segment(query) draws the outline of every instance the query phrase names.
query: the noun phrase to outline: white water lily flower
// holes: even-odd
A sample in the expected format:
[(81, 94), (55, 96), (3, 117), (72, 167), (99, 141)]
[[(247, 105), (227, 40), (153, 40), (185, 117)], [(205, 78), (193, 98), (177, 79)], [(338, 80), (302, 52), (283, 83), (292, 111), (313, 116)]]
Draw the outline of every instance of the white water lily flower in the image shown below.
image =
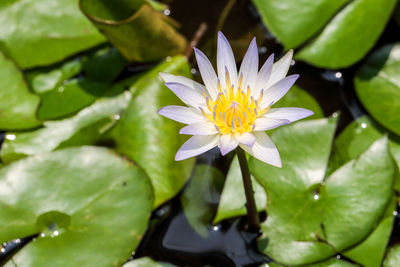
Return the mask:
[(255, 38), (251, 42), (243, 60), (238, 74), (232, 49), (224, 35), (219, 31), (218, 38), (217, 63), (217, 76), (208, 58), (199, 50), (195, 48), (195, 53), (200, 72), (205, 86), (182, 76), (177, 76), (165, 73), (160, 73), (167, 87), (175, 93), (187, 106), (167, 106), (160, 109), (159, 114), (171, 119), (188, 125), (180, 130), (181, 134), (194, 135), (179, 149), (174, 160), (182, 160), (198, 155), (218, 146), (222, 154), (225, 155), (239, 146), (256, 158), (274, 166), (281, 167), (281, 161), (278, 150), (265, 131), (287, 124), (312, 115), (312, 111), (301, 108), (272, 108), (270, 107), (284, 96), (300, 75), (286, 76), (292, 59), (293, 51), (289, 51), (285, 56), (275, 63), (273, 53), (258, 72), (258, 51)]

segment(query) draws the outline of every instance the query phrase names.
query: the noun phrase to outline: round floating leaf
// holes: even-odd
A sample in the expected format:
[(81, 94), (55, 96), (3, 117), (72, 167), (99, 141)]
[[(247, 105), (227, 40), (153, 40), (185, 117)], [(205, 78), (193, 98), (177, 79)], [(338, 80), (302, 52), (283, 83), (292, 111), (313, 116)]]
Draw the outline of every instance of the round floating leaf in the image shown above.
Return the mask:
[(253, 0), (265, 24), (267, 25), (269, 30), (288, 48), (292, 48), (297, 47), (317, 33), (343, 5), (351, 0), (338, 0), (334, 1), (328, 0)]
[(0, 129), (3, 130), (29, 129), (40, 125), (41, 124), (36, 117), (36, 111), (39, 104), (39, 97), (31, 93), (28, 88), (21, 73), (12, 61), (8, 59), (0, 52)]
[(397, 244), (393, 246), (388, 250), (387, 255), (384, 261), (383, 266), (384, 267), (397, 267), (400, 261), (400, 244)]
[(6, 163), (17, 159), (23, 157), (53, 150), (64, 147), (72, 146), (93, 144), (100, 139), (103, 134), (113, 126), (119, 117), (121, 112), (126, 108), (131, 98), (131, 93), (128, 91), (117, 96), (113, 97), (99, 99), (92, 105), (82, 110), (74, 117), (59, 121), (45, 123), (44, 127), (34, 131), (18, 133), (7, 133), (0, 153), (2, 161)]
[(324, 116), (322, 109), (315, 98), (306, 91), (298, 86), (294, 85), (284, 97), (272, 106), (275, 108), (280, 107), (299, 107), (308, 109), (314, 112), (313, 115), (304, 119), (312, 119), (323, 118)]
[[(216, 223), (224, 219), (245, 215), (247, 214), (246, 206), (246, 199), (245, 194), (239, 162), (236, 155), (232, 162), (227, 175), (225, 183), (218, 206), (218, 210), (214, 222)], [(267, 197), (264, 188), (251, 176), (254, 193), (257, 209), (259, 211), (265, 210), (267, 202)]]
[(152, 182), (155, 192), (155, 207), (174, 196), (183, 186), (189, 177), (191, 172), (194, 160), (175, 161), (174, 157), (178, 149), (183, 143), (185, 136), (177, 134), (181, 125), (160, 115), (156, 112), (162, 107), (168, 105), (181, 104), (180, 100), (166, 87), (159, 76), (159, 72), (166, 72), (178, 75), (190, 76), (190, 67), (185, 57), (181, 56), (176, 56), (162, 63), (140, 78), (130, 89), (135, 91), (134, 96), (129, 105), (121, 117), (120, 121), (112, 131), (110, 135), (113, 139), (116, 145), (118, 151), (137, 163), (146, 171)]
[(400, 75), (400, 44), (391, 44), (383, 47), (372, 54), (358, 72), (354, 80), (357, 94), (359, 97), (363, 105), (376, 120), (390, 130), (400, 135)]
[(124, 0), (113, 1), (112, 5), (108, 0), (80, 0), (80, 7), (84, 14), (92, 21), (95, 26), (99, 28), (122, 54), (130, 61), (154, 61), (159, 60), (169, 55), (176, 54), (184, 51), (186, 47), (186, 41), (184, 37), (177, 32), (171, 25), (170, 19), (149, 5), (147, 1), (141, 0), (128, 1)]
[(75, 53), (89, 48), (99, 44), (105, 41), (104, 37), (91, 24), (80, 11), (78, 7), (78, 0), (16, 0), (4, 5), (0, 5), (0, 24), (5, 26), (0, 28), (0, 47), (23, 68), (46, 65), (59, 61)]
[(108, 149), (91, 147), (81, 147), (61, 150), (23, 159), (0, 169), (0, 242), (40, 233), (38, 237), (27, 245), (12, 258), (12, 262), (18, 266), (81, 266), (119, 266), (129, 258), (145, 232), (152, 207), (152, 189), (145, 173), (139, 168), (120, 158)]
[(181, 201), (183, 210), (189, 222), (198, 234), (206, 238), (209, 231), (209, 226), (211, 224), (216, 212), (216, 206), (218, 205), (225, 179), (224, 175), (219, 170), (212, 166), (202, 164), (204, 165), (196, 165), (194, 169), (192, 177), (189, 184), (181, 196)]
[(337, 1), (323, 0), (314, 1), (310, 0), (253, 0), (257, 7), (264, 22), (274, 35), (288, 48), (294, 48), (302, 44), (306, 44), (295, 57), (319, 67), (330, 68), (341, 68), (349, 66), (362, 59), (373, 46), (380, 35), (389, 19), (396, 4), (396, 0), (380, 0), (378, 6), (375, 0), (341, 0)]
[(384, 216), (378, 225), (368, 237), (362, 242), (353, 248), (341, 254), (365, 267), (370, 267), (381, 266), (382, 261), (384, 257), (387, 244), (388, 244), (391, 233), (394, 220), (393, 212), (396, 211), (396, 200), (393, 195), (391, 202), (387, 208)]
[[(94, 100), (103, 95), (111, 87), (110, 83), (117, 77), (124, 67), (126, 63), (125, 59), (113, 48), (106, 47), (96, 51), (52, 67), (37, 68), (27, 72), (27, 78), (34, 91), (41, 95), (41, 104), (38, 110), (37, 115), (40, 120), (52, 120), (67, 116), (72, 114), (91, 104)], [(72, 78), (80, 73), (82, 77)]]
[[(320, 262), (314, 264), (302, 265), (302, 267), (359, 267), (359, 265), (356, 265), (346, 261), (335, 258), (330, 258), (330, 259)], [(263, 267), (282, 267), (283, 265), (278, 264), (274, 263), (270, 263), (262, 266)]]
[(150, 258), (148, 257), (141, 257), (143, 258), (136, 259), (128, 262), (123, 265), (123, 267), (171, 267), (176, 266), (171, 264), (162, 262), (156, 262)]
[[(334, 144), (332, 156), (329, 163), (329, 174), (347, 162), (359, 156), (375, 141), (383, 136), (388, 131), (367, 116), (362, 116), (353, 122), (343, 130), (341, 134), (337, 137)], [(396, 162), (398, 167), (400, 167), (400, 137), (390, 134), (389, 137), (389, 143), (392, 155)], [(395, 189), (400, 192), (400, 178), (397, 174), (395, 181)]]
[(352, 160), (325, 179), (325, 173), (336, 122), (332, 119), (323, 119), (319, 120), (301, 122), (278, 129), (271, 135), (279, 150), (282, 158), (283, 168), (279, 169), (251, 158), (250, 165), (252, 173), (265, 189), (269, 198), (267, 208), (268, 218), (262, 225), (263, 235), (259, 241), (259, 247), (268, 255), (278, 262), (285, 264), (308, 264), (325, 259), (359, 242), (369, 234), (381, 218), (392, 195), (392, 185), (395, 169), (387, 145), (387, 138), (379, 139), (364, 153), (356, 160)]

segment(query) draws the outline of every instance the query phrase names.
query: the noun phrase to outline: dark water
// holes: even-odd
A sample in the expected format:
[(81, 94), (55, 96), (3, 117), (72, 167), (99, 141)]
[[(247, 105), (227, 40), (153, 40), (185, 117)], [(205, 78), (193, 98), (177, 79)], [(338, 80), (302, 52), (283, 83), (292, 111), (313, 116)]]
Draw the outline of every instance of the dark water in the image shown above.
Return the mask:
[[(190, 225), (182, 209), (179, 195), (153, 212), (149, 228), (137, 250), (132, 258), (148, 256), (156, 260), (168, 262), (181, 266), (257, 266), (271, 261), (268, 257), (257, 252), (255, 241), (259, 233), (245, 231), (246, 217), (242, 217), (225, 221), (215, 226), (209, 225), (206, 237), (199, 235)], [(331, 115), (339, 110), (340, 114), (338, 133), (353, 120), (366, 113), (356, 96), (353, 85), (353, 79), (356, 71), (363, 62), (362, 61), (349, 68), (334, 71), (312, 67), (306, 63), (296, 62), (289, 73), (300, 73), (300, 78), (296, 84), (306, 90), (318, 100), (326, 116)], [(256, 34), (260, 49), (261, 63), (265, 60), (270, 53), (275, 53), (279, 58), (283, 53), (282, 48), (271, 35), (261, 22), (259, 16), (249, 0), (238, 0), (230, 12), (222, 29), (226, 36), (235, 44), (235, 54), (243, 54), (246, 50), (252, 36)], [(190, 40), (202, 22), (208, 23), (208, 29), (196, 47), (206, 51), (214, 51), (216, 27), (221, 12), (228, 1), (202, 0), (188, 0), (186, 1), (174, 1), (170, 3), (171, 16), (182, 24), (180, 30)], [(215, 149), (197, 158), (197, 164), (209, 164), (218, 168), (226, 174), (231, 158), (221, 158), (218, 151)], [(400, 40), (399, 27), (392, 20), (371, 52), (382, 45)], [(33, 237), (28, 237), (4, 245), (0, 255), (0, 265), (27, 243), (31, 241)], [(149, 69), (153, 64), (128, 66), (120, 78)], [(395, 221), (391, 237), (390, 244), (400, 242), (400, 215), (396, 215)], [(260, 214), (261, 220), (266, 219), (266, 214)], [(0, 133), (0, 143), (4, 135)], [(343, 260), (349, 260), (339, 255)], [(194, 77), (199, 79), (198, 74)]]

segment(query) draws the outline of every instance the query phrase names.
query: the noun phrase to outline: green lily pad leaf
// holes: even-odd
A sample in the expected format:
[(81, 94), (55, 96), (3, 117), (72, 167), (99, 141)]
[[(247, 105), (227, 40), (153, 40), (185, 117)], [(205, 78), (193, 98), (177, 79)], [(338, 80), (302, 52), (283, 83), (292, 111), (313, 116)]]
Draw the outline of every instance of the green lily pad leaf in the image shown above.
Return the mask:
[[(314, 1), (310, 0), (254, 0), (264, 22), (274, 35), (283, 43), (286, 48), (294, 48), (304, 43), (305, 45), (296, 56), (297, 59), (303, 60), (315, 66), (334, 69), (347, 67), (362, 59), (373, 46), (384, 29), (386, 24), (389, 19), (396, 4), (396, 0), (381, 0), (378, 6), (375, 0), (341, 0), (337, 1), (325, 0)], [(380, 19), (371, 21), (371, 17)]]
[(327, 0), (304, 0), (300, 1), (296, 0), (253, 0), (264, 22), (268, 28), (286, 48), (293, 48), (300, 45), (316, 34), (343, 5), (351, 0), (339, 0), (335, 1)]
[(21, 160), (0, 169), (1, 200), (0, 205), (0, 242), (39, 233), (40, 235), (18, 252), (12, 259), (14, 265), (31, 267), (54, 266), (119, 266), (128, 259), (137, 246), (146, 229), (152, 207), (152, 189), (145, 173), (138, 167), (120, 158), (108, 149), (92, 147), (78, 147), (47, 153)]
[(400, 244), (397, 244), (388, 249), (387, 255), (384, 261), (383, 266), (384, 267), (397, 267), (400, 261)]
[(86, 79), (76, 78), (78, 79), (73, 79), (64, 83), (56, 89), (41, 94), (42, 103), (41, 104), (37, 114), (40, 120), (52, 120), (71, 115), (94, 102), (99, 97), (109, 88), (109, 85)]
[[(126, 63), (125, 59), (119, 53), (115, 48), (105, 47), (82, 57), (68, 61), (62, 64), (57, 64), (60, 66), (46, 67), (32, 70), (27, 73), (27, 79), (34, 91), (40, 95), (42, 101), (37, 113), (39, 120), (52, 120), (61, 118), (73, 114), (94, 102), (99, 97), (103, 95), (111, 87), (110, 83), (120, 74)], [(81, 74), (81, 77), (75, 78), (71, 77)]]
[(0, 52), (0, 129), (7, 130), (27, 129), (36, 127), (41, 124), (36, 117), (36, 111), (40, 101), (39, 97), (31, 93), (28, 88), (21, 73), (12, 61), (8, 59)]
[(212, 166), (201, 164), (203, 165), (196, 165), (194, 169), (192, 177), (189, 184), (181, 196), (181, 201), (183, 210), (189, 222), (198, 234), (206, 238), (208, 234), (208, 226), (211, 224), (216, 212), (216, 207), (219, 202), (222, 189), (224, 185), (225, 178), (221, 171)]
[(95, 46), (105, 41), (105, 39), (80, 11), (78, 7), (78, 0), (62, 1), (64, 0), (16, 0), (0, 6), (0, 24), (8, 26), (0, 28), (0, 47), (9, 56), (14, 59), (21, 68), (27, 68), (52, 64), (78, 52)]
[(101, 136), (115, 124), (119, 118), (121, 113), (127, 106), (131, 98), (131, 93), (127, 91), (117, 96), (99, 99), (92, 105), (82, 110), (75, 116), (64, 120), (51, 122), (45, 122), (44, 127), (35, 131), (16, 133), (7, 133), (0, 153), (2, 162), (7, 163), (26, 156), (54, 150), (63, 147), (85, 145), (93, 144), (101, 138)]
[(185, 137), (178, 134), (181, 124), (160, 116), (157, 112), (161, 107), (169, 105), (181, 104), (180, 100), (168, 89), (165, 87), (163, 82), (158, 75), (159, 72), (165, 72), (177, 75), (190, 76), (190, 67), (185, 57), (181, 56), (175, 56), (159, 65), (144, 75), (132, 86), (130, 90), (135, 90), (134, 97), (124, 112), (119, 122), (110, 134), (116, 145), (118, 151), (137, 163), (146, 171), (152, 182), (155, 192), (155, 207), (174, 196), (183, 186), (190, 176), (194, 159), (175, 162), (174, 157), (177, 151), (184, 141)]
[[(346, 261), (335, 258), (330, 258), (330, 259), (320, 262), (313, 264), (302, 265), (302, 267), (359, 267), (359, 265), (356, 265)], [(265, 267), (281, 267), (284, 266), (276, 263), (270, 263), (262, 266)]]
[(25, 75), (27, 81), (34, 92), (38, 94), (41, 94), (46, 92), (52, 90), (58, 86), (64, 81), (80, 73), (82, 69), (82, 65), (81, 60), (78, 58), (63, 63), (57, 68), (45, 67), (38, 69), (34, 69), (26, 72)]
[[(214, 222), (216, 223), (224, 219), (245, 215), (247, 214), (246, 206), (246, 199), (245, 194), (239, 162), (236, 155), (232, 162), (228, 172), (223, 190), (221, 196), (218, 207), (217, 215), (215, 217)], [(253, 176), (251, 176), (252, 183), (254, 192), (254, 196), (256, 204), (257, 210), (261, 211), (265, 210), (267, 203), (267, 196), (263, 187), (257, 182)]]
[(324, 116), (322, 109), (315, 98), (305, 90), (298, 86), (294, 85), (283, 98), (279, 101), (273, 106), (274, 108), (281, 107), (299, 107), (309, 109), (315, 113), (311, 116), (305, 118), (306, 120), (313, 119), (323, 118)]
[(370, 267), (381, 266), (384, 257), (387, 244), (388, 244), (391, 233), (394, 220), (393, 212), (396, 210), (396, 200), (393, 195), (391, 202), (388, 206), (385, 213), (384, 217), (378, 225), (369, 236), (365, 240), (355, 247), (343, 253), (342, 254), (348, 258), (360, 264), (365, 267)]
[[(343, 130), (341, 134), (336, 139), (334, 145), (328, 173), (332, 173), (336, 169), (352, 159), (357, 157), (363, 153), (372, 143), (383, 136), (388, 131), (373, 120), (367, 116), (362, 116), (353, 122)], [(396, 162), (398, 167), (400, 167), (400, 137), (390, 134), (389, 137), (389, 144), (392, 155)], [(400, 192), (400, 178), (397, 174), (394, 185), (396, 190)]]
[(80, 6), (82, 11), (93, 23), (97, 27), (106, 35), (109, 40), (121, 53), (127, 60), (146, 62), (159, 60), (169, 55), (177, 54), (184, 51), (186, 47), (186, 41), (184, 37), (177, 32), (171, 25), (168, 17), (157, 11), (143, 0), (128, 1), (124, 0), (115, 1), (111, 4), (106, 0), (80, 0)]
[(176, 266), (171, 264), (162, 262), (156, 262), (150, 258), (148, 257), (141, 257), (143, 258), (136, 259), (128, 262), (123, 265), (123, 267), (171, 267)]
[(83, 71), (87, 78), (91, 80), (106, 83), (111, 83), (121, 72), (124, 68), (127, 62), (123, 56), (113, 47), (106, 47), (96, 51), (92, 54), (83, 58), (82, 61), (83, 67)]
[(400, 82), (399, 74), (400, 70), (400, 44), (391, 44), (383, 47), (372, 54), (358, 72), (354, 80), (357, 95), (364, 106), (375, 119), (384, 126), (399, 135), (400, 135)]
[[(259, 248), (279, 263), (296, 265), (301, 264), (308, 264), (323, 260), (356, 244), (368, 236), (381, 218), (392, 195), (392, 185), (395, 169), (387, 144), (387, 138), (379, 139), (365, 152), (358, 159), (350, 161), (327, 178), (325, 176), (332, 141), (336, 123), (334, 119), (319, 119), (321, 120), (306, 121), (283, 127), (276, 131), (271, 135), (281, 154), (283, 168), (279, 169), (254, 159), (250, 160), (251, 172), (265, 189), (268, 196), (267, 219), (262, 225), (263, 234), (259, 241)], [(375, 173), (381, 173), (377, 178)]]

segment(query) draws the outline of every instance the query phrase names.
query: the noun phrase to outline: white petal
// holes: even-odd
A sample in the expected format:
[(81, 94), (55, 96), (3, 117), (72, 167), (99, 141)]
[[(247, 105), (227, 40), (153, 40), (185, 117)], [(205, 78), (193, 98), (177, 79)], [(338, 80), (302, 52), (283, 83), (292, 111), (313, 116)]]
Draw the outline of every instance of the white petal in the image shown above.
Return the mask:
[(258, 61), (259, 59), (257, 46), (255, 37), (252, 41), (253, 42), (251, 42), (242, 62), (241, 65), (239, 72), (239, 75), (243, 74), (243, 78), (241, 88), (243, 90), (247, 90), (247, 86), (250, 86), (250, 88), (254, 88), (256, 84), (257, 80), (258, 70)]
[(246, 132), (241, 134), (235, 135), (235, 139), (241, 144), (248, 145), (246, 146), (252, 147), (254, 144), (256, 139), (255, 138), (254, 134)]
[(264, 131), (273, 129), (283, 125), (289, 124), (290, 122), (289, 120), (285, 119), (279, 119), (269, 118), (265, 116), (265, 114), (257, 119), (256, 118), (254, 131)]
[(265, 89), (264, 90), (268, 88), (267, 85), (271, 74), (274, 58), (274, 54), (271, 54), (266, 61), (259, 72), (257, 76), (257, 82), (255, 87), (253, 91), (254, 93), (252, 94), (256, 96), (260, 93), (261, 89)]
[(226, 79), (225, 75), (227, 69), (228, 73), (229, 71), (230, 83), (236, 85), (237, 81), (237, 71), (236, 64), (233, 52), (231, 47), (225, 36), (220, 32), (218, 32), (218, 39), (217, 58), (217, 62), (218, 76), (220, 80), (222, 87), (226, 90)]
[(215, 100), (216, 97), (218, 92), (217, 82), (218, 80), (213, 67), (212, 65), (206, 56), (199, 50), (195, 48), (194, 49), (196, 58), (199, 69), (200, 72), (204, 83), (212, 99)]
[(268, 111), (264, 116), (269, 118), (280, 119), (286, 119), (292, 122), (299, 120), (312, 115), (314, 114), (314, 112), (303, 108), (290, 107), (288, 108), (273, 108)]
[(217, 145), (218, 144), (219, 136), (217, 135), (210, 135), (208, 136), (195, 136), (191, 137), (188, 141), (186, 141), (178, 151), (175, 157), (176, 162), (177, 161), (182, 160), (199, 155), (211, 149)]
[(266, 86), (266, 88), (268, 88), (285, 77), (286, 76), (292, 61), (293, 54), (293, 50), (291, 49), (278, 61), (273, 65), (271, 75), (269, 80)]
[(187, 86), (179, 83), (165, 83), (165, 84), (170, 90), (174, 92), (176, 96), (180, 98), (184, 103), (195, 108), (202, 107), (206, 108), (206, 102), (204, 97), (202, 94)]
[(265, 91), (264, 90), (264, 95), (260, 105), (261, 108), (267, 107), (267, 106), (275, 103), (281, 99), (288, 91), (298, 78), (300, 76), (297, 74), (293, 75), (291, 75), (281, 80)]
[(245, 145), (241, 145), (239, 146), (254, 157), (268, 164), (270, 164), (277, 167), (282, 167), (282, 165), (279, 153), (275, 145), (266, 133), (262, 132), (253, 132), (256, 137), (256, 141), (254, 144), (251, 148)]
[(233, 150), (238, 146), (238, 143), (236, 139), (230, 134), (225, 134), (227, 135), (221, 135), (219, 141), (219, 147), (222, 155), (224, 156)]
[(205, 121), (207, 122), (203, 122), (191, 124), (181, 129), (179, 133), (181, 134), (194, 135), (214, 135), (218, 132), (214, 124), (209, 121)]
[(178, 106), (170, 105), (172, 106), (168, 106), (161, 108), (158, 112), (159, 114), (168, 118), (182, 123), (189, 124), (206, 121), (206, 118), (200, 113), (202, 112), (195, 110), (197, 109), (182, 106)]
[(159, 74), (162, 79), (167, 83), (179, 83), (187, 86), (194, 89), (200, 93), (202, 93), (204, 90), (206, 93), (205, 88), (205, 87), (199, 83), (188, 78), (182, 76), (178, 76), (167, 73), (161, 72)]

